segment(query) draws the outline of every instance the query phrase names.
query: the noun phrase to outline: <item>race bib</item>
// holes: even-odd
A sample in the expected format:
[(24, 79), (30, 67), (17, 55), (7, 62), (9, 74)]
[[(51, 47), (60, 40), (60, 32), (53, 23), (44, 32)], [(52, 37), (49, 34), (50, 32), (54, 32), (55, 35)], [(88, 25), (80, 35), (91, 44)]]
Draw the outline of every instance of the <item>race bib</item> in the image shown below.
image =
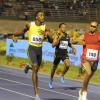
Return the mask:
[(67, 49), (68, 45), (68, 41), (60, 41), (60, 43), (59, 48), (62, 49)]
[(39, 35), (33, 34), (31, 37), (31, 43), (36, 44), (42, 44), (43, 36), (44, 35)]
[(98, 56), (98, 50), (91, 49), (87, 49), (86, 58), (89, 60), (97, 60)]

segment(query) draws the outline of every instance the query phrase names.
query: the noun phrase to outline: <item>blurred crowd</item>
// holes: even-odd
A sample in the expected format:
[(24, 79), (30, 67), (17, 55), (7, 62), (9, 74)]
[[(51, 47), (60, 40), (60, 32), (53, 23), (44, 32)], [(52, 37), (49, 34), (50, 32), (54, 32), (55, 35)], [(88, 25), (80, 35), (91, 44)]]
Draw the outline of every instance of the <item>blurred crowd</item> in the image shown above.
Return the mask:
[[(47, 17), (54, 17), (58, 15), (58, 17), (62, 17), (60, 15), (68, 16), (68, 12), (71, 11), (73, 11), (70, 13), (75, 13), (77, 10), (78, 15), (81, 16), (85, 16), (89, 13), (89, 9), (87, 8), (97, 8), (98, 3), (99, 5), (99, 0), (61, 0), (63, 1), (55, 0), (0, 0), (0, 15), (14, 16), (19, 17), (19, 16), (24, 19), (27, 20), (28, 20), (29, 16), (33, 16), (34, 12), (35, 11), (39, 9), (43, 9)], [(63, 11), (63, 15), (62, 13)]]

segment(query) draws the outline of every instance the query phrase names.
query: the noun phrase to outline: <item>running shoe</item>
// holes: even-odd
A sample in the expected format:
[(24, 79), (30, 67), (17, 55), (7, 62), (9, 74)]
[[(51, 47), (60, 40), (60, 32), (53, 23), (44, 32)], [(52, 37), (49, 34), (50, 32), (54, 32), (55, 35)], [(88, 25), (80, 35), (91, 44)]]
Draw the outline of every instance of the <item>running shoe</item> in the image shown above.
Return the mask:
[(35, 96), (35, 100), (40, 100), (40, 97), (39, 96)]
[(79, 92), (79, 96), (78, 100), (88, 100), (87, 97), (87, 92), (85, 91), (84, 90), (81, 94), (81, 89)]
[(24, 71), (25, 73), (26, 74), (27, 74), (30, 68), (31, 67), (27, 64), (26, 63)]
[(79, 93), (79, 97), (78, 100), (82, 100), (82, 94), (80, 89)]
[(49, 88), (52, 89), (53, 87), (52, 82), (49, 82)]
[(88, 92), (84, 91), (82, 93), (82, 100), (87, 100), (87, 93)]
[(64, 76), (61, 76), (61, 81), (60, 79), (61, 83), (64, 83)]

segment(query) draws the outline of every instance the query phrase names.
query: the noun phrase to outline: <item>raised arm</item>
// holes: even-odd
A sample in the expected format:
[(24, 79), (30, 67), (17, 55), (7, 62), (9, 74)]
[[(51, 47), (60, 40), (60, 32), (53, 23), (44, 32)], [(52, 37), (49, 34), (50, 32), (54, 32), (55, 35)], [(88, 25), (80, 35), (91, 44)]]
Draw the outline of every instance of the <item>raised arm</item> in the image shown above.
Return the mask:
[(47, 25), (44, 33), (45, 40), (46, 39), (48, 39), (48, 42), (52, 43), (53, 41), (52, 32), (50, 31), (50, 27), (49, 29)]
[(58, 45), (59, 41), (62, 36), (61, 34), (57, 32), (58, 33), (55, 33), (52, 44), (52, 47), (54, 47)]
[(83, 45), (85, 45), (84, 36), (85, 35), (82, 35), (77, 39), (78, 43), (79, 43)]
[(21, 30), (23, 31), (17, 32), (13, 35), (15, 36), (19, 36), (24, 34), (28, 31), (30, 27), (30, 23), (27, 23), (23, 29)]
[(76, 50), (73, 45), (71, 39), (69, 37), (69, 42), (68, 46), (72, 48), (72, 52), (75, 56), (76, 53)]
[(84, 36), (85, 35), (80, 35), (79, 37), (73, 40), (72, 38), (72, 43), (74, 44), (78, 44), (76, 43), (83, 45), (85, 45)]

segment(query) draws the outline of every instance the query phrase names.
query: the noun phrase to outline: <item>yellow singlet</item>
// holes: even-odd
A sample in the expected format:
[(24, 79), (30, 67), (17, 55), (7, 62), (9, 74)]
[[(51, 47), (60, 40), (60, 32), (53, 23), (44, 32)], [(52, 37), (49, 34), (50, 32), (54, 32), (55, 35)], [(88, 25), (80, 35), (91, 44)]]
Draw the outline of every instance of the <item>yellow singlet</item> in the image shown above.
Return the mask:
[(33, 46), (40, 47), (42, 46), (43, 39), (44, 37), (43, 33), (45, 30), (45, 24), (40, 26), (38, 26), (34, 23), (36, 22), (31, 22), (30, 28), (28, 34), (29, 40), (29, 44)]

